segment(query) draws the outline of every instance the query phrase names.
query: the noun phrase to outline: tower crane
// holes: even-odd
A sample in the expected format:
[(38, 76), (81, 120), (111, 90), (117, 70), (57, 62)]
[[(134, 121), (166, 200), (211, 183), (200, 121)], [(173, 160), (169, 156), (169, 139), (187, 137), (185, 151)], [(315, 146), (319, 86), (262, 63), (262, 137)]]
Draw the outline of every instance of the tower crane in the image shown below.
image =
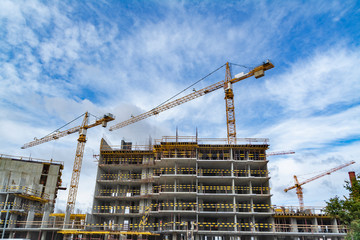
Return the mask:
[(260, 65), (254, 68), (245, 74), (237, 75), (233, 78), (231, 77), (230, 66), (228, 62), (226, 64), (226, 70), (225, 79), (202, 89), (193, 92), (185, 96), (175, 100), (159, 106), (147, 112), (141, 114), (137, 116), (133, 116), (129, 119), (112, 126), (108, 129), (111, 131), (118, 129), (139, 121), (160, 113), (189, 101), (197, 98), (224, 87), (225, 95), (226, 108), (227, 126), (227, 138), (229, 144), (235, 144), (236, 142), (235, 110), (234, 105), (234, 94), (232, 88), (232, 84), (236, 83), (250, 77), (255, 76), (255, 78), (259, 78), (264, 76), (264, 72), (274, 67), (274, 65), (268, 60)]
[(290, 151), (285, 151), (271, 152), (266, 154), (267, 158), (269, 156), (280, 155), (295, 154), (295, 151), (289, 150)]
[(97, 120), (93, 124), (88, 124), (89, 117), (89, 113), (87, 112), (79, 117), (84, 116), (81, 126), (77, 126), (64, 131), (58, 132), (51, 134), (39, 139), (35, 139), (35, 140), (25, 144), (21, 148), (23, 149), (31, 147), (47, 142), (58, 139), (76, 132), (79, 132), (78, 142), (77, 146), (72, 174), (66, 210), (65, 221), (69, 220), (71, 215), (74, 211), (77, 193), (83, 157), (86, 138), (87, 129), (100, 125), (106, 127), (108, 122), (115, 119), (113, 115), (109, 113), (104, 115), (102, 118)]
[(303, 196), (302, 185), (303, 185), (310, 182), (322, 177), (326, 175), (330, 175), (332, 173), (348, 166), (355, 163), (355, 161), (351, 161), (351, 162), (346, 163), (331, 169), (313, 177), (306, 180), (300, 183), (298, 180), (296, 175), (294, 175), (294, 179), (295, 183), (294, 185), (283, 190), (286, 192), (287, 192), (292, 189), (296, 188), (296, 193), (298, 197), (301, 211), (304, 209), (304, 205)]

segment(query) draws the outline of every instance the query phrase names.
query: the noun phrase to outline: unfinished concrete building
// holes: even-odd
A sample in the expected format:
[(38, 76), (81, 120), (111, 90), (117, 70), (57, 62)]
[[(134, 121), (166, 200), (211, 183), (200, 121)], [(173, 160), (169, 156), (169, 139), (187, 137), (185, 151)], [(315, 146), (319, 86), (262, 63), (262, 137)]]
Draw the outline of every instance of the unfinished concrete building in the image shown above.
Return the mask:
[(267, 167), (266, 150), (268, 146), (268, 139), (238, 139), (237, 144), (227, 145), (225, 139), (199, 139), (195, 137), (164, 137), (153, 145), (143, 146), (135, 146), (123, 140), (121, 146), (109, 146), (105, 140), (101, 140), (101, 153), (99, 162), (92, 214), (71, 214), (71, 224), (64, 225), (64, 213), (52, 213), (57, 191), (60, 187), (62, 163), (28, 158), (2, 156), (0, 161), (1, 199), (1, 220), (0, 227), (5, 238), (18, 238), (50, 240), (57, 239), (201, 239), (207, 240), (244, 239), (258, 240), (263, 239), (289, 239), (293, 240), (312, 239), (316, 240), (343, 239), (347, 230), (336, 221), (322, 212), (322, 209), (307, 208), (303, 211), (295, 207), (284, 207), (272, 206)]
[[(63, 162), (50, 161), (31, 158), (10, 156), (6, 155), (0, 155), (0, 206), (2, 210), (0, 214), (2, 233), (2, 237), (9, 238), (25, 238), (32, 239), (37, 238), (38, 229), (49, 222), (50, 214), (53, 212), (58, 190), (61, 185), (61, 174), (63, 167)], [(36, 237), (32, 235), (36, 232)]]
[(93, 213), (96, 222), (115, 230), (144, 230), (159, 234), (166, 239), (184, 239), (196, 235), (196, 239), (211, 239), (208, 237), (234, 236), (249, 237), (272, 231), (273, 222), (270, 197), (269, 180), (265, 151), (268, 147), (267, 139), (238, 139), (238, 145), (227, 145), (224, 140), (199, 139), (195, 137), (165, 137), (160, 141), (156, 142), (153, 148), (141, 149), (124, 142), (120, 148), (110, 147), (103, 139), (101, 145), (101, 153), (96, 184)]
[[(93, 206), (92, 230), (104, 230), (109, 234), (118, 232), (123, 234), (112, 235), (113, 238), (136, 239), (270, 239), (325, 239), (342, 239), (345, 235), (346, 229), (340, 229), (335, 220), (324, 214), (316, 214), (310, 211), (306, 215), (291, 211), (274, 210), (271, 204), (271, 199), (266, 154), (269, 145), (267, 139), (238, 139), (236, 144), (230, 145), (226, 144), (226, 139), (200, 139), (196, 137), (164, 137), (152, 146), (135, 146), (123, 140), (121, 146), (109, 146), (105, 139), (101, 141), (100, 154)], [(126, 232), (139, 234), (127, 235)]]

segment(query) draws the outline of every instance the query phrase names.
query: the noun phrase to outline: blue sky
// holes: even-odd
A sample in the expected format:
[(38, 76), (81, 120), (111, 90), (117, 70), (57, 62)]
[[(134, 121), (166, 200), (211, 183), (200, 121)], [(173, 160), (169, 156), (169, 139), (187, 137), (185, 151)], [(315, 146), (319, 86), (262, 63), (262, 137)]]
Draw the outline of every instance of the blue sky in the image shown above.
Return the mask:
[[(250, 78), (234, 85), (237, 132), (237, 137), (262, 137), (270, 139), (270, 151), (295, 150), (295, 155), (269, 157), (273, 205), (298, 205), (295, 192), (284, 193), (283, 189), (293, 184), (292, 175), (297, 174), (301, 180), (351, 160), (359, 161), (360, 111), (360, 45), (360, 4), (356, 1), (130, 1), (14, 1), (2, 0), (0, 11), (0, 112), (3, 116), (0, 120), (0, 153), (65, 161), (63, 183), (69, 185), (76, 144), (76, 134), (21, 151), (20, 146), (36, 137), (42, 137), (87, 111), (98, 116), (111, 111), (116, 117), (116, 123), (151, 109), (227, 62), (253, 67), (270, 58), (276, 67), (266, 72), (266, 76), (260, 79)], [(194, 135), (197, 127), (200, 137), (226, 137), (224, 92), (220, 90), (146, 120), (113, 132), (100, 128), (89, 129), (77, 205), (83, 211), (90, 211), (96, 172), (96, 164), (93, 154), (98, 154), (100, 138), (104, 136), (115, 146), (123, 139), (139, 144), (146, 144), (150, 135), (153, 139), (174, 134), (177, 126), (181, 135)], [(349, 170), (359, 172), (359, 162), (349, 167), (304, 186), (304, 201), (307, 206), (324, 206), (324, 201), (335, 195), (344, 195), (343, 185)], [(194, 87), (199, 89), (224, 79), (225, 72), (224, 68)], [(60, 192), (57, 204), (59, 210), (64, 209), (68, 192)], [(233, 66), (232, 73), (247, 72), (245, 68)]]

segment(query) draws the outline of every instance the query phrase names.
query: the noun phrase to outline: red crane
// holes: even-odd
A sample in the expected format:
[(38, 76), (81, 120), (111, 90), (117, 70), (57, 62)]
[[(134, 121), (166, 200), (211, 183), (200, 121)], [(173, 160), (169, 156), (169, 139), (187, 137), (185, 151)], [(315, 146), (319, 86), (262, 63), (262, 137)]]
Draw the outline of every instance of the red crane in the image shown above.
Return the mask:
[(304, 181), (300, 183), (299, 182), (296, 175), (294, 175), (295, 185), (285, 189), (283, 190), (286, 192), (292, 189), (296, 188), (296, 193), (298, 197), (300, 205), (300, 210), (302, 210), (304, 209), (304, 205), (302, 188), (301, 186), (309, 182), (313, 181), (326, 175), (330, 175), (332, 173), (348, 166), (355, 163), (355, 161), (352, 161), (350, 162), (331, 169), (313, 177)]

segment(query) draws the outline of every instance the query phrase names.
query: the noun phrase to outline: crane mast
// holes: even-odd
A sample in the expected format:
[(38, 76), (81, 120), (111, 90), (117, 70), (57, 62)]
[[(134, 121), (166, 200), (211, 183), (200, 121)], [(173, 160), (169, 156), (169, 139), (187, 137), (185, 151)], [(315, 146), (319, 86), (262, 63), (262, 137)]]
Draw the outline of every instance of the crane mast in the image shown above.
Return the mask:
[(331, 169), (313, 177), (306, 180), (300, 183), (298, 180), (296, 175), (292, 176), (294, 177), (295, 184), (292, 186), (285, 189), (283, 190), (286, 192), (295, 188), (296, 188), (296, 193), (298, 197), (300, 206), (300, 210), (303, 210), (304, 208), (303, 193), (302, 189), (302, 185), (303, 185), (309, 182), (313, 181), (326, 175), (330, 175), (332, 173), (348, 166), (355, 163), (355, 161), (351, 161), (351, 162), (346, 163)]
[(224, 86), (225, 96), (226, 110), (227, 128), (227, 132), (228, 144), (236, 144), (236, 129), (235, 114), (234, 99), (234, 95), (232, 87), (231, 78), (232, 80), (231, 73), (229, 64), (227, 61), (226, 66), (225, 82)]
[(77, 193), (80, 174), (81, 170), (84, 151), (84, 149), (86, 141), (86, 136), (87, 130), (86, 126), (88, 125), (88, 113), (86, 112), (82, 123), (79, 132), (79, 134), (75, 157), (73, 168), (68, 197), (67, 206), (67, 210), (66, 212), (70, 211), (70, 214), (74, 212), (75, 205)]
[(247, 73), (241, 76), (233, 78), (231, 76), (230, 70), (229, 63), (226, 64), (226, 72), (225, 79), (202, 89), (189, 94), (185, 96), (157, 107), (149, 111), (133, 117), (125, 121), (116, 124), (110, 127), (109, 130), (112, 131), (126, 126), (158, 114), (162, 112), (187, 102), (202, 96), (219, 89), (224, 87), (225, 93), (226, 107), (227, 121), (227, 125), (228, 143), (231, 144), (236, 143), (236, 136), (235, 115), (234, 100), (234, 96), (232, 88), (232, 84), (236, 83), (247, 78), (254, 76), (257, 78), (264, 76), (264, 72), (274, 67), (274, 65), (269, 61), (267, 61), (262, 64), (254, 68)]

